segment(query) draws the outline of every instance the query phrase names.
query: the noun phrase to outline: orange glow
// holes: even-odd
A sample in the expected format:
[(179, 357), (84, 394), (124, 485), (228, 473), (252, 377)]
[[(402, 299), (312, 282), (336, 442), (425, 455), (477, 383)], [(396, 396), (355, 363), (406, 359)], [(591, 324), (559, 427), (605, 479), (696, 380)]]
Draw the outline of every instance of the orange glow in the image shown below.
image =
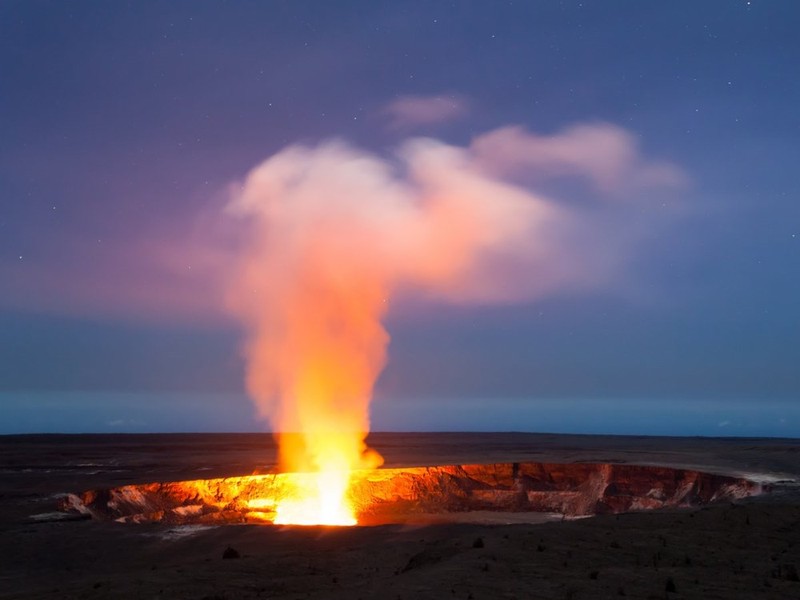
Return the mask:
[(141, 484), (86, 492), (79, 498), (71, 494), (61, 497), (60, 509), (128, 523), (154, 522), (214, 524), (246, 522), (264, 524), (283, 523), (353, 525), (374, 525), (390, 523), (420, 523), (452, 518), (448, 514), (466, 511), (533, 512), (578, 516), (611, 512), (698, 505), (760, 494), (763, 490), (760, 484), (742, 479), (666, 467), (600, 463), (549, 464), (520, 462), (395, 468), (355, 471), (350, 474), (345, 503), (339, 504), (338, 478), (330, 482), (314, 473), (284, 473), (241, 476), (202, 480)]
[(346, 526), (358, 524), (354, 509), (347, 496), (347, 491), (350, 481), (350, 472), (317, 472), (315, 473), (284, 473), (277, 476), (274, 481), (274, 490), (267, 494), (261, 494), (247, 500), (248, 518), (279, 524), (315, 525), (333, 525)]
[(338, 144), (324, 145), (317, 149), (290, 148), (273, 157), (252, 172), (230, 210), (249, 218), (250, 234), (243, 237), (236, 276), (230, 291), (230, 306), (247, 326), (247, 387), (261, 413), (277, 433), (281, 471), (295, 473), (285, 495), (275, 501), (275, 523), (355, 524), (356, 517), (348, 495), (353, 470), (377, 468), (383, 460), (366, 446), (373, 386), (384, 366), (389, 337), (382, 324), (390, 298), (399, 287), (416, 286), (459, 299), (470, 293), (490, 297), (503, 293), (493, 285), (476, 285), (471, 270), (490, 249), (529, 233), (528, 224), (536, 219), (546, 222), (552, 210), (520, 191), (465, 171), (465, 158), (458, 151), (424, 142), (413, 151), (420, 156), (409, 166), (419, 184), (418, 189), (397, 183), (386, 163)]
[(349, 483), (349, 472), (324, 472), (303, 474), (294, 481), (294, 489), (297, 493), (296, 497), (283, 500), (276, 508), (275, 524), (290, 524), (311, 525), (316, 524), (349, 526), (357, 524), (357, 520), (351, 507), (346, 500), (346, 494)]
[[(349, 289), (311, 280), (300, 289), (286, 290), (287, 296), (281, 303), (281, 335), (260, 335), (253, 350), (258, 364), (279, 365), (278, 383), (282, 393), (280, 406), (273, 417), (283, 430), (295, 433), (277, 433), (281, 469), (293, 473), (287, 493), (276, 505), (276, 523), (354, 525), (356, 520), (346, 498), (351, 470), (376, 467), (382, 461), (376, 453), (368, 452), (364, 441), (368, 430), (368, 405), (371, 395), (371, 387), (384, 362), (384, 350), (388, 337), (379, 322), (382, 309), (375, 293), (370, 295), (363, 284)], [(263, 395), (263, 371), (250, 371), (250, 390)]]

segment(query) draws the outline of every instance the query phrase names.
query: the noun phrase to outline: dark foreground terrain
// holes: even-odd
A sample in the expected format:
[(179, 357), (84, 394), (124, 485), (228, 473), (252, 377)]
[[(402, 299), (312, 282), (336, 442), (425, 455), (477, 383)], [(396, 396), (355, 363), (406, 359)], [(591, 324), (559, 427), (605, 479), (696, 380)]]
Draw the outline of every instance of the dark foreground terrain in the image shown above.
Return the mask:
[(230, 525), (209, 527), (160, 524), (127, 524), (88, 520), (62, 521), (55, 512), (58, 494), (135, 483), (221, 477), (263, 472), (274, 469), (274, 448), (268, 435), (65, 436), (0, 436), (0, 598), (476, 598), (800, 598), (800, 444), (800, 440), (648, 438), (519, 434), (378, 434), (369, 439), (391, 467), (502, 462), (596, 462), (662, 465), (747, 478), (770, 486), (770, 494), (705, 507), (601, 516), (561, 522), (503, 524), (503, 513), (461, 522), (345, 528)]

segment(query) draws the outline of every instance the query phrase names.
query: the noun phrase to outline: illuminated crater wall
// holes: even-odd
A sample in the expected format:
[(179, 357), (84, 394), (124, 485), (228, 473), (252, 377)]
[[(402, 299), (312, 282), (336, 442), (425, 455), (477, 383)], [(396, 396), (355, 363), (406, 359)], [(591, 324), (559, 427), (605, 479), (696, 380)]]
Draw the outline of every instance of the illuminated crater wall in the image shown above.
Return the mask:
[[(501, 463), (497, 464), (404, 468), (357, 471), (352, 474), (349, 496), (360, 525), (409, 521), (415, 516), (470, 511), (491, 511), (559, 513), (569, 517), (673, 507), (698, 506), (718, 501), (731, 500), (761, 493), (761, 485), (743, 479), (674, 468), (615, 464), (586, 464)], [(62, 500), (62, 510), (79, 511), (97, 518), (123, 522), (222, 523), (273, 522), (275, 505), (292, 492), (293, 478), (302, 477), (294, 472), (215, 479), (135, 485), (85, 492), (81, 496), (69, 495)]]

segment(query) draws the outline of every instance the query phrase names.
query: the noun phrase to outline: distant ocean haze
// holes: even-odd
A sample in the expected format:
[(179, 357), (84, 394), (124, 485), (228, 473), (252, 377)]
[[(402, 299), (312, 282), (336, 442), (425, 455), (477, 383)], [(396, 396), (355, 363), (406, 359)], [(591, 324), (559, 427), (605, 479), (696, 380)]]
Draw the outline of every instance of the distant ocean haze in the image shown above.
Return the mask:
[[(800, 437), (800, 402), (795, 399), (668, 399), (642, 398), (604, 399), (480, 398), (379, 398), (372, 405), (372, 431), (509, 431), (555, 433), (737, 437)], [(115, 432), (119, 433), (182, 432), (244, 432), (269, 430), (268, 424), (257, 416), (252, 404), (245, 395), (236, 393), (79, 392), (75, 391), (56, 392), (0, 391), (0, 434)]]

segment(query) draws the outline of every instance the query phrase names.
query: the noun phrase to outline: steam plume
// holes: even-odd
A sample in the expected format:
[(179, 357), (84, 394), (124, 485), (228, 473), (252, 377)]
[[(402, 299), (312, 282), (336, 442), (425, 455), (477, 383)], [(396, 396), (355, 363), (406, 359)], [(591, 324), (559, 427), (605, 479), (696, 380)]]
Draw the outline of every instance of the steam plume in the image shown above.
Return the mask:
[[(315, 147), (295, 146), (284, 149), (253, 170), (227, 209), (248, 223), (237, 273), (230, 295), (230, 308), (247, 324), (247, 386), (260, 411), (279, 433), (282, 465), (287, 470), (337, 471), (376, 465), (380, 458), (366, 451), (364, 440), (369, 429), (369, 404), (374, 384), (386, 361), (389, 336), (381, 322), (394, 295), (410, 291), (459, 302), (491, 302), (535, 296), (607, 275), (614, 260), (607, 252), (582, 252), (575, 241), (586, 225), (579, 215), (500, 178), (495, 169), (484, 168), (489, 140), (476, 151), (421, 138), (407, 143), (391, 161), (335, 140)], [(527, 148), (522, 132), (514, 131), (513, 148)], [(569, 162), (562, 148), (557, 157), (579, 171), (581, 156)], [(541, 156), (547, 144), (539, 138), (528, 146)], [(586, 172), (597, 177), (597, 161), (589, 161)], [(491, 145), (503, 143), (502, 135), (493, 136)]]

